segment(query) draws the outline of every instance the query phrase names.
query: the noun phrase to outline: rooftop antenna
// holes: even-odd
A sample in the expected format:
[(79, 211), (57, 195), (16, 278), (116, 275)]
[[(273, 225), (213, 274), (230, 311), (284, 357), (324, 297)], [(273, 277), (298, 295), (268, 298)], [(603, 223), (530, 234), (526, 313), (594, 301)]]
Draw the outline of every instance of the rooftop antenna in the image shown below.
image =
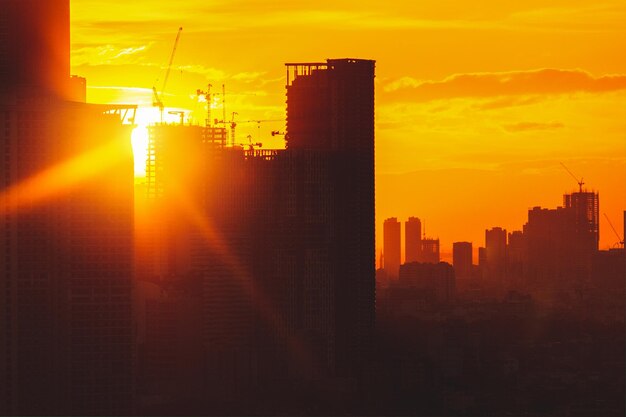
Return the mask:
[(575, 180), (579, 186), (579, 192), (582, 193), (582, 186), (585, 184), (582, 177), (581, 176), (580, 181), (561, 161), (560, 163), (563, 167)]
[(613, 225), (610, 219), (606, 213), (603, 213), (606, 219), (614, 233), (618, 239), (618, 242), (616, 242), (618, 246), (624, 247), (624, 238), (619, 236), (619, 234)]

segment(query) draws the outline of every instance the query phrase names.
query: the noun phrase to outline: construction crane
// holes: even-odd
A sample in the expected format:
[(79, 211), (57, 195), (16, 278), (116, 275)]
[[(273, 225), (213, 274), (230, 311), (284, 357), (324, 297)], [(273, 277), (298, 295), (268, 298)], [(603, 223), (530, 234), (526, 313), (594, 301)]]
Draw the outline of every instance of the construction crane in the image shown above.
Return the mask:
[(610, 219), (606, 213), (603, 213), (606, 219), (617, 238), (619, 240), (615, 243), (619, 246), (624, 247), (624, 237), (620, 237), (619, 234), (612, 223)]
[(231, 122), (227, 122), (223, 119), (221, 120), (215, 119), (213, 124), (220, 124), (225, 125), (229, 123), (231, 131), (231, 146), (236, 146), (236, 129), (237, 125), (247, 123), (257, 123), (258, 131), (259, 131), (258, 135), (260, 138), (260, 127), (261, 123), (268, 122), (283, 122), (283, 119), (267, 119), (255, 120), (235, 121), (235, 116), (239, 114), (236, 112), (232, 112)]
[(182, 27), (179, 27), (170, 58), (168, 64), (162, 86), (160, 92), (158, 92), (156, 86), (152, 86), (153, 94), (153, 107), (158, 107), (160, 112), (160, 118), (162, 124), (163, 122), (163, 117), (164, 105), (162, 100), (167, 84), (171, 70), (172, 65), (178, 45), (181, 33), (183, 29)]
[(585, 183), (584, 182), (582, 177), (581, 176), (580, 181), (561, 161), (560, 163), (563, 167), (575, 180), (579, 186), (579, 192), (582, 193), (582, 188)]
[(207, 118), (205, 123), (206, 127), (210, 127), (211, 125), (211, 111), (212, 99), (211, 90), (212, 84), (209, 83), (206, 91), (204, 91), (200, 89), (197, 90), (197, 96), (204, 96), (207, 103)]
[(247, 135), (248, 143), (249, 144), (244, 144), (240, 143), (235, 145), (243, 147), (247, 146), (250, 151), (252, 151), (257, 147), (259, 148), (263, 146), (261, 142), (252, 143), (252, 135)]
[(182, 125), (184, 124), (184, 120), (185, 112), (183, 111), (170, 111), (167, 113), (174, 115), (178, 115), (180, 118), (180, 125)]

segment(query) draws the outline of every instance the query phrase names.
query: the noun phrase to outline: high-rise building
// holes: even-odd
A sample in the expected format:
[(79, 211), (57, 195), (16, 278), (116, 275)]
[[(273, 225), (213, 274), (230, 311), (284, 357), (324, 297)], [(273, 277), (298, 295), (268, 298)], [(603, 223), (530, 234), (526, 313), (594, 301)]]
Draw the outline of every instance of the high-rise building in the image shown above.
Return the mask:
[(581, 190), (578, 192), (563, 195), (563, 208), (573, 211), (574, 224), (576, 239), (581, 251), (586, 252), (598, 251), (599, 241), (599, 194), (594, 192), (589, 192)]
[(582, 285), (590, 279), (593, 256), (597, 251), (598, 245), (598, 221), (599, 199), (598, 194), (581, 191), (564, 196), (565, 207), (558, 207), (554, 209), (543, 209), (539, 207), (535, 207), (528, 212), (528, 220), (524, 227), (524, 233), (527, 261), (524, 274), (527, 283), (533, 287), (538, 287), (554, 289), (573, 289)]
[(405, 224), (405, 263), (416, 262), (421, 262), (422, 230), (420, 218), (413, 217), (409, 217), (408, 221)]
[[(323, 63), (287, 63), (287, 127), (286, 142), (288, 163), (303, 165), (293, 172), (299, 172), (294, 197), (299, 196), (298, 204), (306, 204), (300, 208), (316, 217), (321, 226), (312, 237), (324, 231), (317, 243), (312, 240), (303, 245), (306, 238), (299, 234), (295, 248), (301, 247), (301, 261), (312, 262), (315, 268), (304, 269), (306, 280), (311, 289), (323, 288), (328, 275), (329, 296), (312, 302), (311, 307), (316, 315), (323, 314), (329, 317), (330, 328), (326, 335), (317, 338), (319, 321), (304, 322), (300, 328), (302, 332), (326, 344), (324, 355), (324, 367), (337, 376), (354, 376), (363, 362), (371, 337), (374, 321), (375, 274), (374, 141), (374, 61), (355, 59), (333, 59)], [(300, 227), (310, 227), (305, 222)]]
[[(223, 147), (223, 141), (208, 140), (208, 128), (158, 125), (151, 128), (147, 195), (161, 220), (154, 234), (147, 225), (148, 238), (141, 252), (158, 262), (140, 262), (142, 276), (199, 284), (201, 318), (202, 362), (204, 394), (214, 405), (220, 401), (241, 401), (252, 398), (267, 379), (337, 377), (355, 377), (366, 355), (374, 322), (375, 265), (374, 232), (373, 88), (374, 66), (373, 61), (351, 60), (331, 60), (323, 64), (288, 64), (286, 151), (244, 150), (238, 147)], [(170, 299), (151, 306), (169, 308)], [(146, 327), (158, 317), (145, 317)], [(163, 328), (173, 328), (170, 321), (166, 321)]]
[(525, 235), (522, 231), (514, 231), (508, 234), (508, 239), (506, 253), (506, 268), (508, 279), (511, 285), (511, 289), (519, 289), (524, 285), (523, 280), (527, 259), (527, 251)]
[(418, 289), (424, 294), (426, 299), (432, 302), (448, 303), (454, 300), (456, 290), (455, 271), (453, 267), (449, 264), (444, 262), (438, 263), (422, 263), (415, 262), (403, 264), (400, 268), (399, 280), (395, 288), (410, 289)]
[(453, 264), (455, 272), (456, 277), (460, 279), (466, 279), (471, 278), (472, 272), (472, 242), (453, 242)]
[(385, 220), (383, 225), (384, 245), (384, 268), (387, 274), (390, 279), (397, 279), (401, 262), (401, 223), (394, 217)]
[(499, 281), (505, 278), (506, 270), (506, 256), (507, 234), (506, 230), (499, 227), (495, 227), (485, 231), (486, 268), (484, 272), (487, 279), (494, 281)]
[(431, 263), (435, 264), (440, 262), (440, 239), (425, 238), (420, 242), (422, 242), (421, 257), (421, 262), (426, 263)]
[(0, 94), (19, 91), (30, 96), (53, 95), (66, 100), (70, 81), (70, 0), (0, 0), (0, 72)]
[(130, 136), (132, 125), (123, 121), (132, 118), (136, 106), (104, 106), (68, 101), (69, 69), (69, 0), (1, 0), (0, 6), (0, 153), (4, 156), (0, 161), (0, 288), (0, 415), (59, 415), (130, 414), (133, 410), (133, 331), (132, 310), (133, 162)]

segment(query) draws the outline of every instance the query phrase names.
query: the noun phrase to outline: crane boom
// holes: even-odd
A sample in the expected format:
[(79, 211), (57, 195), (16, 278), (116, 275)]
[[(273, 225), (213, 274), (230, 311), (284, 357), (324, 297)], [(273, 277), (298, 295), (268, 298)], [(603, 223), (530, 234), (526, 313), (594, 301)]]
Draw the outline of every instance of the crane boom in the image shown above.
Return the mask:
[(612, 223), (610, 219), (606, 213), (603, 213), (606, 219), (614, 233), (618, 239), (619, 246), (620, 245), (624, 245), (624, 238), (619, 236), (619, 234)]
[(154, 85), (152, 89), (153, 91), (153, 106), (159, 108), (160, 114), (161, 123), (163, 123), (163, 118), (164, 104), (162, 100), (163, 95), (166, 88), (174, 58), (176, 52), (180, 37), (180, 35), (183, 29), (182, 27), (179, 27), (167, 68), (160, 94), (157, 89)]
[(161, 96), (162, 96), (166, 88), (174, 58), (176, 53), (181, 33), (183, 29), (182, 27), (179, 27), (171, 55), (169, 61), (168, 65), (161, 90)]
[(582, 187), (585, 183), (583, 182), (583, 178), (580, 178), (580, 180), (565, 166), (561, 161), (560, 163), (561, 165), (575, 180), (579, 186), (579, 192), (583, 193), (582, 192)]

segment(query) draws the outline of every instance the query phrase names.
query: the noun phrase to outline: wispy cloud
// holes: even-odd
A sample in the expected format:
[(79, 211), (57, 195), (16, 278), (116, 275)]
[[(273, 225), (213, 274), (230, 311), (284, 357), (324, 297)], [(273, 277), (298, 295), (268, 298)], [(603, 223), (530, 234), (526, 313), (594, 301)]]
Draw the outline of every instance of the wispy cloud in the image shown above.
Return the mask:
[(626, 74), (607, 75), (596, 77), (587, 72), (580, 70), (546, 69), (540, 69), (531, 71), (500, 72), (490, 73), (470, 73), (453, 75), (441, 81), (428, 81), (422, 82), (406, 77), (391, 82), (385, 86), (384, 90), (390, 98), (396, 100), (421, 102), (442, 99), (478, 97), (516, 96), (523, 95), (544, 95), (583, 92), (596, 93), (622, 90), (626, 89)]
[(557, 122), (541, 123), (543, 122), (518, 122), (520, 123), (506, 124), (502, 126), (507, 132), (514, 133), (531, 131), (544, 130), (551, 130), (563, 128), (565, 126), (563, 123)]
[(117, 47), (110, 44), (95, 46), (85, 46), (72, 49), (72, 64), (75, 66), (90, 64), (91, 65), (103, 65), (119, 63), (129, 64), (130, 63), (137, 63), (141, 61), (141, 54), (148, 49), (151, 45), (142, 45), (122, 47)]

